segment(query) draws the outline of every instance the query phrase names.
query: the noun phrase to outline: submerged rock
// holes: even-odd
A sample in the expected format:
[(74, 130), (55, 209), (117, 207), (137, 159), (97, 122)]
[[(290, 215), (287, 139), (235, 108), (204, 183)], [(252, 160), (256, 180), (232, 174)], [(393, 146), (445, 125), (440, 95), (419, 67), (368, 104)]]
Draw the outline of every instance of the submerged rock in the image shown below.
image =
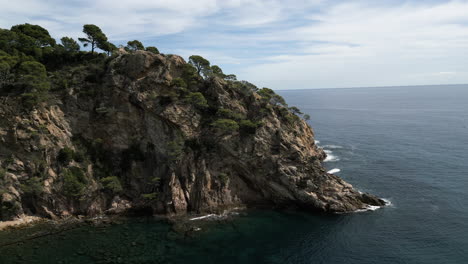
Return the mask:
[(217, 77), (201, 78), (187, 73), (187, 65), (181, 57), (139, 51), (131, 54), (122, 53), (108, 62), (97, 80), (90, 78), (88, 70), (61, 72), (72, 80), (66, 89), (55, 89), (51, 99), (31, 111), (22, 108), (18, 98), (4, 98), (0, 108), (0, 163), (1, 167), (0, 190), (1, 204), (0, 219), (10, 219), (23, 213), (47, 217), (73, 215), (121, 214), (129, 211), (135, 214), (160, 214), (173, 215), (191, 213), (211, 213), (238, 206), (257, 207), (295, 207), (313, 211), (332, 212), (350, 212), (371, 206), (381, 206), (385, 203), (373, 195), (360, 193), (336, 175), (327, 173), (321, 163), (327, 156), (314, 142), (314, 132), (308, 124), (290, 112), (286, 106), (271, 101), (268, 97), (242, 82), (223, 80)]

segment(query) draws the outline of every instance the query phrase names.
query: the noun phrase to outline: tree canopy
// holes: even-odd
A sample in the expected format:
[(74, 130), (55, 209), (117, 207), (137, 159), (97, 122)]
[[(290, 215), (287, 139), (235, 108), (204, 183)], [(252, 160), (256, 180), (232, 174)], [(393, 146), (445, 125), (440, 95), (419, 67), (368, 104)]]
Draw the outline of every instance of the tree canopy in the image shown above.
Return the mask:
[(189, 57), (189, 64), (190, 64), (196, 68), (197, 72), (197, 74), (201, 75), (202, 74), (206, 77), (209, 73), (211, 69), (210, 66), (210, 62), (201, 56), (197, 55), (193, 55)]
[(297, 115), (301, 115), (303, 114), (300, 110), (300, 109), (294, 106), (290, 107), (289, 106), (289, 110), (293, 113)]
[(229, 74), (225, 76), (224, 79), (227, 80), (231, 81), (235, 81), (237, 80), (237, 76), (233, 74)]
[(5, 62), (1, 61), (0, 62), (0, 89), (4, 87), (3, 86), (8, 84), (10, 79), (10, 72), (11, 68), (9, 64)]
[(211, 66), (211, 71), (213, 75), (224, 79), (226, 76), (223, 72), (221, 68), (219, 66), (215, 65)]
[(137, 40), (132, 40), (134, 41), (128, 41), (127, 44), (127, 48), (131, 51), (144, 50), (144, 46), (141, 42)]
[(148, 46), (147, 48), (146, 46), (146, 51), (149, 51), (155, 54), (160, 54), (159, 50), (155, 47), (153, 46)]
[[(108, 56), (117, 49), (116, 45), (108, 41), (107, 37), (98, 26), (91, 24), (83, 25), (83, 33), (87, 36), (77, 39), (86, 47), (90, 47), (90, 51), (80, 51), (80, 45), (75, 39), (65, 36), (60, 39), (60, 44), (56, 44), (47, 30), (38, 25), (22, 24), (11, 27), (11, 30), (0, 29), (0, 93), (21, 96), (29, 103), (37, 103), (47, 96), (46, 92), (52, 87), (54, 91), (64, 87), (68, 87), (68, 70), (73, 68), (78, 69), (86, 69), (89, 74), (85, 80), (91, 83), (96, 83), (102, 75), (109, 60), (103, 52), (96, 52), (96, 49), (106, 52)], [(171, 86), (180, 92), (179, 97), (185, 101), (207, 111), (212, 111), (208, 105), (208, 101), (200, 91), (203, 78), (216, 77), (226, 80), (228, 85), (239, 92), (250, 95), (254, 92), (258, 92), (264, 102), (271, 105), (276, 105), (290, 113), (301, 114), (299, 109), (292, 107), (288, 109), (284, 99), (267, 88), (260, 90), (254, 85), (245, 81), (237, 81), (236, 75), (224, 73), (220, 66), (211, 64), (208, 60), (199, 55), (191, 55), (187, 64), (181, 65), (181, 75), (172, 81)], [(146, 47), (138, 40), (127, 41), (125, 49), (133, 51), (144, 50), (159, 55), (159, 50), (153, 46)]]
[(46, 69), (43, 64), (35, 61), (28, 61), (21, 63), (21, 64), (18, 70), (18, 79), (16, 82), (16, 86), (22, 90), (22, 97), (25, 104), (30, 107), (44, 100), (47, 95), (46, 93), (50, 88), (50, 83), (47, 77)]
[(106, 54), (109, 55), (114, 51), (117, 50), (117, 46), (110, 42), (106, 41), (105, 42), (101, 42), (97, 44), (98, 48), (108, 53)]
[(55, 39), (52, 38), (47, 30), (38, 25), (33, 25), (29, 24), (25, 23), (27, 24), (22, 24), (13, 26), (11, 29), (12, 32), (19, 33), (23, 34), (34, 39), (37, 45), (42, 47), (47, 46), (55, 46), (56, 42), (55, 43)]
[[(39, 26), (33, 27), (36, 31), (30, 29), (34, 25), (24, 24), (29, 26), (20, 25), (11, 27), (16, 31), (0, 29), (0, 49), (12, 55), (17, 56), (31, 56), (36, 59), (41, 60), (44, 54), (52, 53), (53, 47), (50, 45), (55, 45), (55, 41), (49, 36), (47, 31)], [(25, 32), (30, 35), (22, 33)], [(38, 37), (39, 39), (34, 38)]]
[(62, 45), (67, 53), (74, 53), (79, 51), (80, 50), (80, 46), (79, 45), (73, 38), (67, 37), (62, 37), (61, 40)]
[[(263, 101), (268, 102), (274, 105), (281, 105), (287, 107), (287, 105), (283, 97), (275, 93), (272, 89), (268, 88), (263, 88), (258, 91), (258, 94), (262, 97)], [(298, 110), (300, 109), (295, 108)]]
[(99, 46), (103, 47), (107, 41), (107, 37), (98, 26), (91, 24), (87, 24), (83, 26), (83, 31), (87, 36), (87, 38), (79, 38), (79, 41), (82, 42), (85, 47), (89, 45), (91, 45), (91, 52), (94, 53), (95, 48)]

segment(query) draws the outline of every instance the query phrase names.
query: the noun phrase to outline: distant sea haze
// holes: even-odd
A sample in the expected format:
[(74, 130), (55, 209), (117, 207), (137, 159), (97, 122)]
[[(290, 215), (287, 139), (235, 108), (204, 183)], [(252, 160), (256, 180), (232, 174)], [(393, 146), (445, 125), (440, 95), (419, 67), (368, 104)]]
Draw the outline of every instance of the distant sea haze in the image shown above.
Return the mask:
[(468, 87), (468, 84), (438, 84), (434, 85), (416, 85), (394, 86), (374, 86), (352, 87), (354, 86), (348, 87), (317, 87), (305, 89), (293, 89), (295, 88), (287, 89), (277, 89), (275, 90), (280, 92), (284, 91), (301, 90), (301, 91), (308, 90), (334, 89), (386, 89), (390, 88), (407, 89), (405, 88), (414, 89), (412, 88), (417, 89), (421, 88), (425, 89), (440, 88), (445, 89), (449, 88), (453, 88)]

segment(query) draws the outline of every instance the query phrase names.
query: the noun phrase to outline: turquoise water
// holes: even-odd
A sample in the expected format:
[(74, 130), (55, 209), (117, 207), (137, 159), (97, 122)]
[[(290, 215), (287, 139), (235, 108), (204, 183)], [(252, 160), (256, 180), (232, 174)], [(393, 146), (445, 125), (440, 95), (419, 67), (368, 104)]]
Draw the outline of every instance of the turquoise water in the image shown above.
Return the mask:
[(7, 263), (468, 263), (468, 86), (439, 86), (435, 87), (403, 87), (280, 91), (290, 105), (295, 105), (311, 116), (310, 122), (320, 143), (333, 157), (325, 166), (329, 169), (340, 168), (339, 175), (361, 190), (373, 193), (391, 201), (393, 205), (376, 211), (344, 215), (314, 215), (298, 212), (257, 211), (247, 212), (227, 221), (213, 221), (207, 224), (200, 223), (201, 231), (184, 235), (173, 232), (168, 224), (150, 218), (130, 219), (116, 225), (99, 227), (83, 226), (67, 232), (6, 246), (1, 245), (34, 234), (40, 227), (18, 231), (0, 233), (0, 264)]

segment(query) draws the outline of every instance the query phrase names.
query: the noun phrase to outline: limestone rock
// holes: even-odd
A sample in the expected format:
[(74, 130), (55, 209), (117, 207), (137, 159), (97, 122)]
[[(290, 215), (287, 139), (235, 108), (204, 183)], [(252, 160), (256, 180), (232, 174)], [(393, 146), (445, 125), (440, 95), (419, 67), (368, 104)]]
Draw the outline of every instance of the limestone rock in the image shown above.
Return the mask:
[[(129, 210), (162, 214), (177, 214), (211, 212), (230, 207), (247, 206), (293, 207), (328, 212), (348, 212), (366, 208), (370, 205), (380, 206), (385, 203), (373, 195), (360, 193), (349, 184), (333, 174), (328, 174), (321, 163), (327, 155), (314, 142), (314, 132), (305, 121), (295, 118), (282, 106), (266, 105), (260, 95), (246, 88), (239, 82), (229, 82), (216, 77), (204, 79), (197, 77), (185, 88), (171, 85), (174, 79), (184, 77), (185, 62), (181, 57), (138, 51), (133, 53), (121, 52), (108, 63), (99, 82), (90, 85), (86, 78), (86, 69), (72, 77), (74, 86), (65, 91), (50, 95), (55, 99), (31, 112), (21, 109), (20, 99), (12, 97), (0, 105), (1, 120), (0, 125), (0, 186), (1, 202), (7, 210), (0, 211), (0, 220), (25, 212), (50, 217), (73, 215), (95, 215), (105, 213), (119, 214)], [(219, 131), (211, 124), (220, 117), (220, 108), (232, 115), (233, 122), (239, 124), (241, 119), (257, 121), (258, 127), (248, 130)], [(209, 107), (187, 100), (189, 94), (202, 93)]]

